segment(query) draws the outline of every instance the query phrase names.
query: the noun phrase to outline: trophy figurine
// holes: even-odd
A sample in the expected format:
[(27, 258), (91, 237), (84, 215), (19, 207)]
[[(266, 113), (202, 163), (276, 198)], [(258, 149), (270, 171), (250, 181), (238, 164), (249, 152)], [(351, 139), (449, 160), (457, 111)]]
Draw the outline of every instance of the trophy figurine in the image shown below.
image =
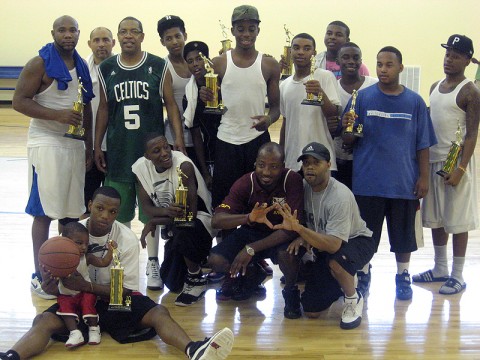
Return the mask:
[(283, 57), (286, 64), (286, 68), (283, 68), (281, 74), (281, 79), (285, 79), (290, 76), (292, 75), (293, 59), (292, 60), (291, 49), (291, 37), (289, 36), (293, 35), (290, 31), (286, 26), (286, 24), (284, 24), (284, 28), (286, 35), (286, 44), (283, 49)]
[[(78, 140), (85, 140), (85, 135), (84, 137), (85, 130), (82, 126), (82, 123), (77, 126), (69, 125), (69, 129), (63, 136)], [(73, 104), (73, 110), (81, 114), (83, 119), (83, 111), (84, 107), (83, 98), (83, 92), (85, 90), (81, 81), (81, 77), (79, 77), (78, 82), (78, 93), (77, 100)]]
[(224, 40), (221, 41), (222, 45), (222, 53), (224, 53), (231, 49), (231, 40), (229, 39), (228, 38), (227, 32), (228, 28), (223, 24), (222, 23), (220, 19), (219, 21), (220, 25), (224, 39)]
[[(317, 97), (312, 93), (307, 93), (307, 97), (300, 103), (304, 105), (322, 106), (324, 102), (323, 101), (323, 95), (321, 94)], [(316, 69), (315, 62), (315, 57), (313, 54), (310, 59), (311, 63), (309, 80), (313, 80), (314, 78), (314, 73)]]
[(212, 67), (213, 64), (210, 59), (209, 59), (200, 52), (199, 54), (204, 61), (204, 65), (207, 72), (205, 75), (206, 87), (212, 91), (214, 95), (214, 99), (211, 101), (207, 101), (204, 111), (204, 113), (209, 114), (223, 115), (228, 109), (223, 105), (221, 101), (218, 100), (219, 96), (219, 90), (217, 84), (218, 78), (218, 74), (214, 74), (214, 70)]
[(124, 269), (121, 265), (118, 256), (118, 251), (115, 247), (113, 250), (113, 261), (114, 265), (110, 269), (111, 280), (110, 281), (110, 300), (108, 310), (111, 311), (119, 311), (126, 312), (131, 311), (131, 297), (127, 296), (125, 300), (125, 305), (123, 302), (123, 281)]
[(435, 173), (441, 176), (444, 177), (449, 174), (453, 171), (459, 157), (462, 147), (462, 138), (460, 124), (457, 119), (457, 131), (455, 132), (456, 140), (452, 142), (446, 161), (444, 165), (441, 170), (440, 170)]
[(187, 196), (188, 192), (188, 188), (183, 185), (182, 175), (183, 177), (188, 178), (181, 170), (179, 166), (176, 169), (178, 177), (178, 186), (175, 192), (175, 202), (180, 205), (183, 209), (183, 214), (179, 217), (175, 217), (174, 222), (175, 226), (180, 227), (194, 227), (193, 214), (188, 211)]
[[(357, 137), (363, 137), (363, 125), (359, 124), (356, 129), (356, 131), (354, 131), (353, 124), (349, 124), (345, 129), (344, 133), (346, 134), (353, 135)], [(352, 95), (351, 102), (351, 106), (349, 112), (350, 113), (355, 117), (355, 109), (356, 99), (358, 94), (357, 90), (353, 90)]]

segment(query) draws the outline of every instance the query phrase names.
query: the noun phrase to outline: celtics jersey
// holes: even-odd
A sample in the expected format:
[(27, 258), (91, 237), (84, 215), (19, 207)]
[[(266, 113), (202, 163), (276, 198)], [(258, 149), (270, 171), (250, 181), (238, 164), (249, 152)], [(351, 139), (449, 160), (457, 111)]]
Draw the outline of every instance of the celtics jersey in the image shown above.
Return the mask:
[(100, 80), (103, 85), (108, 106), (107, 147), (107, 161), (108, 176), (111, 180), (119, 182), (134, 182), (135, 178), (131, 170), (133, 163), (144, 154), (143, 141), (145, 134), (151, 132), (159, 132), (164, 135), (164, 124), (162, 98), (162, 93), (164, 78), (167, 68), (165, 60), (154, 55), (144, 52), (143, 57), (139, 63), (133, 66), (127, 66), (121, 63), (120, 55), (113, 56), (101, 63), (100, 68)]

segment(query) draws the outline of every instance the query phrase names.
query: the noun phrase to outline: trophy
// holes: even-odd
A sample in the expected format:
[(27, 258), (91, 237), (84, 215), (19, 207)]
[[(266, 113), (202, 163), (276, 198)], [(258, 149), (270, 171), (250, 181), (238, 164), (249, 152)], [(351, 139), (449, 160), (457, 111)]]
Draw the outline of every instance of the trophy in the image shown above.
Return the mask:
[(181, 170), (179, 166), (176, 169), (178, 177), (178, 187), (175, 192), (175, 202), (183, 207), (183, 212), (182, 216), (174, 218), (174, 222), (175, 226), (180, 227), (194, 227), (193, 213), (188, 211), (187, 198), (188, 188), (183, 185), (183, 181), (182, 176), (188, 178)]
[[(85, 135), (84, 137), (85, 130), (82, 126), (82, 123), (77, 126), (69, 125), (69, 129), (63, 136), (78, 140), (85, 140)], [(83, 99), (83, 95), (82, 91), (86, 91), (85, 90), (81, 81), (81, 77), (79, 77), (78, 82), (78, 93), (77, 100), (73, 104), (73, 110), (81, 114), (83, 119), (83, 110), (84, 106)]]
[(222, 23), (220, 19), (219, 21), (220, 25), (224, 39), (224, 40), (221, 41), (222, 45), (222, 53), (224, 53), (231, 49), (231, 40), (229, 39), (228, 38), (227, 32), (228, 28), (223, 24)]
[[(344, 134), (353, 135), (357, 137), (363, 137), (363, 125), (361, 124), (358, 125), (355, 131), (354, 132), (353, 124), (349, 124), (345, 129)], [(357, 90), (353, 90), (351, 100), (351, 106), (349, 112), (350, 113), (354, 116), (355, 116), (355, 109), (356, 99), (358, 94)]]
[(125, 300), (125, 306), (123, 303), (123, 282), (124, 268), (121, 266), (118, 255), (118, 250), (114, 248), (113, 251), (113, 261), (114, 265), (110, 269), (111, 280), (110, 281), (110, 300), (108, 310), (111, 311), (118, 311), (127, 312), (131, 311), (131, 297), (127, 296)]
[(435, 173), (441, 176), (444, 177), (452, 172), (456, 164), (461, 151), (462, 145), (462, 138), (460, 124), (459, 120), (457, 120), (457, 131), (455, 132), (456, 140), (452, 142), (446, 161), (444, 165), (441, 170), (440, 170)]
[(281, 79), (285, 79), (290, 76), (292, 75), (293, 59), (292, 60), (291, 49), (291, 40), (290, 36), (293, 35), (290, 31), (286, 26), (286, 24), (284, 24), (284, 28), (286, 35), (286, 44), (283, 49), (283, 57), (286, 64), (286, 68), (283, 68), (281, 74)]
[[(321, 93), (316, 99), (316, 96), (312, 93), (307, 93), (307, 97), (301, 103), (301, 104), (306, 105), (321, 106), (324, 104), (323, 100), (323, 96)], [(315, 62), (315, 57), (313, 54), (310, 59), (311, 63), (309, 80), (313, 80), (314, 78), (314, 73), (316, 69)]]
[(221, 101), (219, 102), (218, 97), (219, 99), (219, 93), (217, 84), (218, 78), (218, 74), (214, 74), (214, 70), (212, 67), (213, 63), (205, 56), (200, 52), (199, 54), (204, 61), (204, 65), (207, 72), (205, 75), (206, 87), (212, 91), (214, 95), (214, 99), (211, 101), (207, 101), (205, 108), (203, 113), (210, 114), (223, 115), (228, 109), (223, 105)]

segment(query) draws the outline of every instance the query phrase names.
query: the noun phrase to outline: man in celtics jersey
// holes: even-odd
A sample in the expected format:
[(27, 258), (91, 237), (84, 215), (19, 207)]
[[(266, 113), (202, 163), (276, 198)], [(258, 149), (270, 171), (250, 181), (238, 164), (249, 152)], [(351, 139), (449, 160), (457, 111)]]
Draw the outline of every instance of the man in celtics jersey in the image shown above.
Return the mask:
[[(173, 94), (173, 90), (170, 82), (164, 80), (168, 70), (164, 59), (143, 51), (141, 45), (144, 39), (143, 27), (141, 22), (137, 19), (132, 17), (126, 17), (119, 23), (118, 32), (118, 42), (121, 48), (121, 53), (106, 60), (100, 66), (101, 93), (95, 133), (95, 161), (99, 170), (106, 173), (105, 185), (111, 186), (118, 190), (123, 198), (117, 220), (128, 225), (134, 217), (136, 199), (135, 178), (131, 170), (132, 164), (143, 155), (143, 140), (144, 134), (157, 131), (164, 134), (164, 124), (162, 98), (175, 135), (174, 150), (185, 151), (180, 116)], [(108, 158), (101, 150), (101, 143), (107, 131), (107, 138)]]

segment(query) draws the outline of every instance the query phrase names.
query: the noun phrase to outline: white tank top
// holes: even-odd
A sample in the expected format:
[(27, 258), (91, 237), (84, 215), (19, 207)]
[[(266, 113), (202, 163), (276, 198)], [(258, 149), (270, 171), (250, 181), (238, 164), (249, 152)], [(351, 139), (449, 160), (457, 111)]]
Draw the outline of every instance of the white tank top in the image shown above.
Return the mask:
[[(178, 75), (175, 70), (173, 64), (169, 61), (168, 57), (165, 58), (172, 77), (172, 84), (174, 95), (175, 101), (179, 110), (180, 114), (183, 114), (183, 104), (182, 106), (183, 97), (185, 94), (185, 88), (191, 77), (183, 78)], [(170, 145), (174, 145), (174, 134), (173, 129), (168, 118), (165, 121), (165, 135)], [(184, 142), (186, 147), (193, 147), (193, 143), (190, 131), (185, 127), (185, 122), (182, 116), (182, 124), (184, 136)]]
[(458, 84), (454, 90), (448, 93), (440, 93), (439, 87), (443, 80), (439, 82), (430, 95), (430, 112), (434, 129), (438, 143), (430, 148), (429, 153), (429, 159), (430, 163), (445, 161), (451, 146), (451, 142), (456, 140), (455, 132), (457, 131), (458, 121), (460, 122), (462, 141), (465, 139), (466, 129), (466, 113), (458, 107), (456, 100), (459, 92), (470, 80), (466, 79)]
[(253, 124), (252, 116), (264, 115), (265, 111), (265, 98), (267, 94), (267, 85), (264, 78), (261, 67), (263, 54), (259, 52), (255, 61), (249, 68), (240, 68), (234, 64), (230, 51), (226, 52), (227, 60), (227, 65), (224, 77), (223, 76), (221, 87), (223, 102), (228, 110), (222, 117), (217, 136), (222, 141), (237, 145), (244, 144), (260, 136), (263, 132), (251, 128)]
[[(35, 147), (47, 145), (52, 146), (58, 146), (70, 148), (84, 148), (83, 141), (76, 140), (62, 136), (68, 131), (68, 125), (55, 121), (32, 118), (29, 127), (27, 143), (27, 147)], [(72, 78), (66, 90), (58, 90), (58, 84), (56, 80), (53, 80), (52, 84), (46, 89), (40, 93), (35, 95), (32, 99), (44, 107), (57, 110), (68, 109), (72, 109), (75, 101), (77, 100), (78, 88), (78, 81), (76, 69), (75, 68), (69, 71)]]

